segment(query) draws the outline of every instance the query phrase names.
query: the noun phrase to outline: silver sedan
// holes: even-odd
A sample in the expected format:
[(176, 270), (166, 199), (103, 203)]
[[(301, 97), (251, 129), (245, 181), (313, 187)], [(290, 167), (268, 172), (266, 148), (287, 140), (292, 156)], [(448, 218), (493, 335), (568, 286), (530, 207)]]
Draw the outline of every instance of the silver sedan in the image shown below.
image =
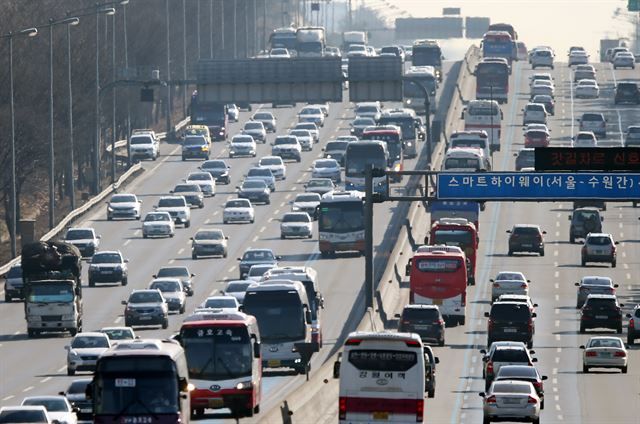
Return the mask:
[(479, 393), (483, 400), (483, 407), (484, 417), (483, 422), (487, 423), (493, 420), (500, 421), (506, 420), (529, 421), (536, 424), (539, 424), (540, 408), (540, 400), (532, 383), (528, 382), (512, 380), (494, 381), (487, 393)]
[(603, 336), (590, 338), (586, 346), (583, 345), (579, 347), (584, 350), (583, 357), (583, 373), (588, 373), (591, 367), (602, 368), (619, 368), (623, 374), (627, 374), (628, 360), (628, 354), (625, 346), (621, 338), (617, 337)]

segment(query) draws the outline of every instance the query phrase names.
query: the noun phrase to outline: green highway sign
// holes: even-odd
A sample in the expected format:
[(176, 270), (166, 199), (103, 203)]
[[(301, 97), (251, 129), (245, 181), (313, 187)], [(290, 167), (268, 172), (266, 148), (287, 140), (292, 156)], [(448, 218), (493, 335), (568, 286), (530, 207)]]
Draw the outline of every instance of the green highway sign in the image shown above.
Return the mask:
[(640, 0), (628, 0), (628, 5), (627, 7), (628, 11), (633, 12), (640, 12)]

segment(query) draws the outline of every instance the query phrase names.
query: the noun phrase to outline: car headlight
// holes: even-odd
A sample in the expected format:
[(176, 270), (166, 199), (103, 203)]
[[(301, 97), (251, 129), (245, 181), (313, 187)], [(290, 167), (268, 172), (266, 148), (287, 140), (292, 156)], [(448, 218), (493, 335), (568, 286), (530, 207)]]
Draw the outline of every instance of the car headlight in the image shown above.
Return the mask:
[(114, 209), (109, 205), (108, 207), (108, 211), (111, 212), (113, 212)]
[(292, 207), (292, 211), (299, 211), (300, 209), (300, 207), (298, 206), (293, 205)]
[(252, 387), (252, 381), (250, 380), (246, 380), (248, 381), (243, 381), (236, 384), (235, 388), (238, 390), (244, 390), (251, 389)]
[(408, 105), (412, 103), (411, 99), (407, 99), (406, 101), (406, 105), (407, 103)]
[(75, 318), (74, 314), (65, 314), (67, 315), (62, 315), (61, 318), (63, 321), (67, 320), (71, 320), (75, 319)]
[(327, 240), (327, 235), (322, 233), (320, 233), (319, 238), (321, 240)]

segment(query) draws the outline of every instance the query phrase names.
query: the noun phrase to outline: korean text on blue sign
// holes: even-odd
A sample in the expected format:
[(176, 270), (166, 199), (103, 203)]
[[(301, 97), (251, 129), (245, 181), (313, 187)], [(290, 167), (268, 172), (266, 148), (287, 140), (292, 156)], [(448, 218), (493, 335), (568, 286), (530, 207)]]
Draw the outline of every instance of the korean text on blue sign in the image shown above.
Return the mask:
[(625, 200), (640, 199), (640, 173), (532, 173), (528, 172), (506, 173), (439, 173), (437, 177), (437, 198), (441, 200), (453, 199), (462, 200), (555, 200), (578, 199)]

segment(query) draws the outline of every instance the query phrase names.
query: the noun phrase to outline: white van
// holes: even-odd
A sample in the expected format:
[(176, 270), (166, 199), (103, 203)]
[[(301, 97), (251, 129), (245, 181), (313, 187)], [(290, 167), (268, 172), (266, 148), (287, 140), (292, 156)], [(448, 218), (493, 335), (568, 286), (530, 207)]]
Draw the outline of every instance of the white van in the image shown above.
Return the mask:
[(491, 170), (489, 159), (484, 155), (482, 149), (468, 147), (466, 148), (454, 148), (447, 150), (441, 168), (442, 171), (468, 172), (486, 172)]
[(501, 135), (503, 114), (497, 101), (493, 100), (471, 100), (462, 113), (462, 117), (464, 120), (464, 127), (465, 131), (485, 131), (489, 137), (489, 147), (491, 152), (500, 151), (500, 141)]
[(481, 149), (488, 159), (491, 155), (491, 149), (489, 143), (489, 135), (483, 130), (475, 130), (473, 131), (457, 131), (451, 134), (447, 147), (450, 149), (457, 148), (466, 148), (468, 147)]
[(380, 421), (391, 422), (424, 422), (424, 400), (426, 387), (425, 374), (427, 364), (423, 343), (416, 333), (364, 332), (354, 332), (349, 334), (340, 358), (334, 363), (334, 378), (339, 378), (339, 423), (368, 423)]

